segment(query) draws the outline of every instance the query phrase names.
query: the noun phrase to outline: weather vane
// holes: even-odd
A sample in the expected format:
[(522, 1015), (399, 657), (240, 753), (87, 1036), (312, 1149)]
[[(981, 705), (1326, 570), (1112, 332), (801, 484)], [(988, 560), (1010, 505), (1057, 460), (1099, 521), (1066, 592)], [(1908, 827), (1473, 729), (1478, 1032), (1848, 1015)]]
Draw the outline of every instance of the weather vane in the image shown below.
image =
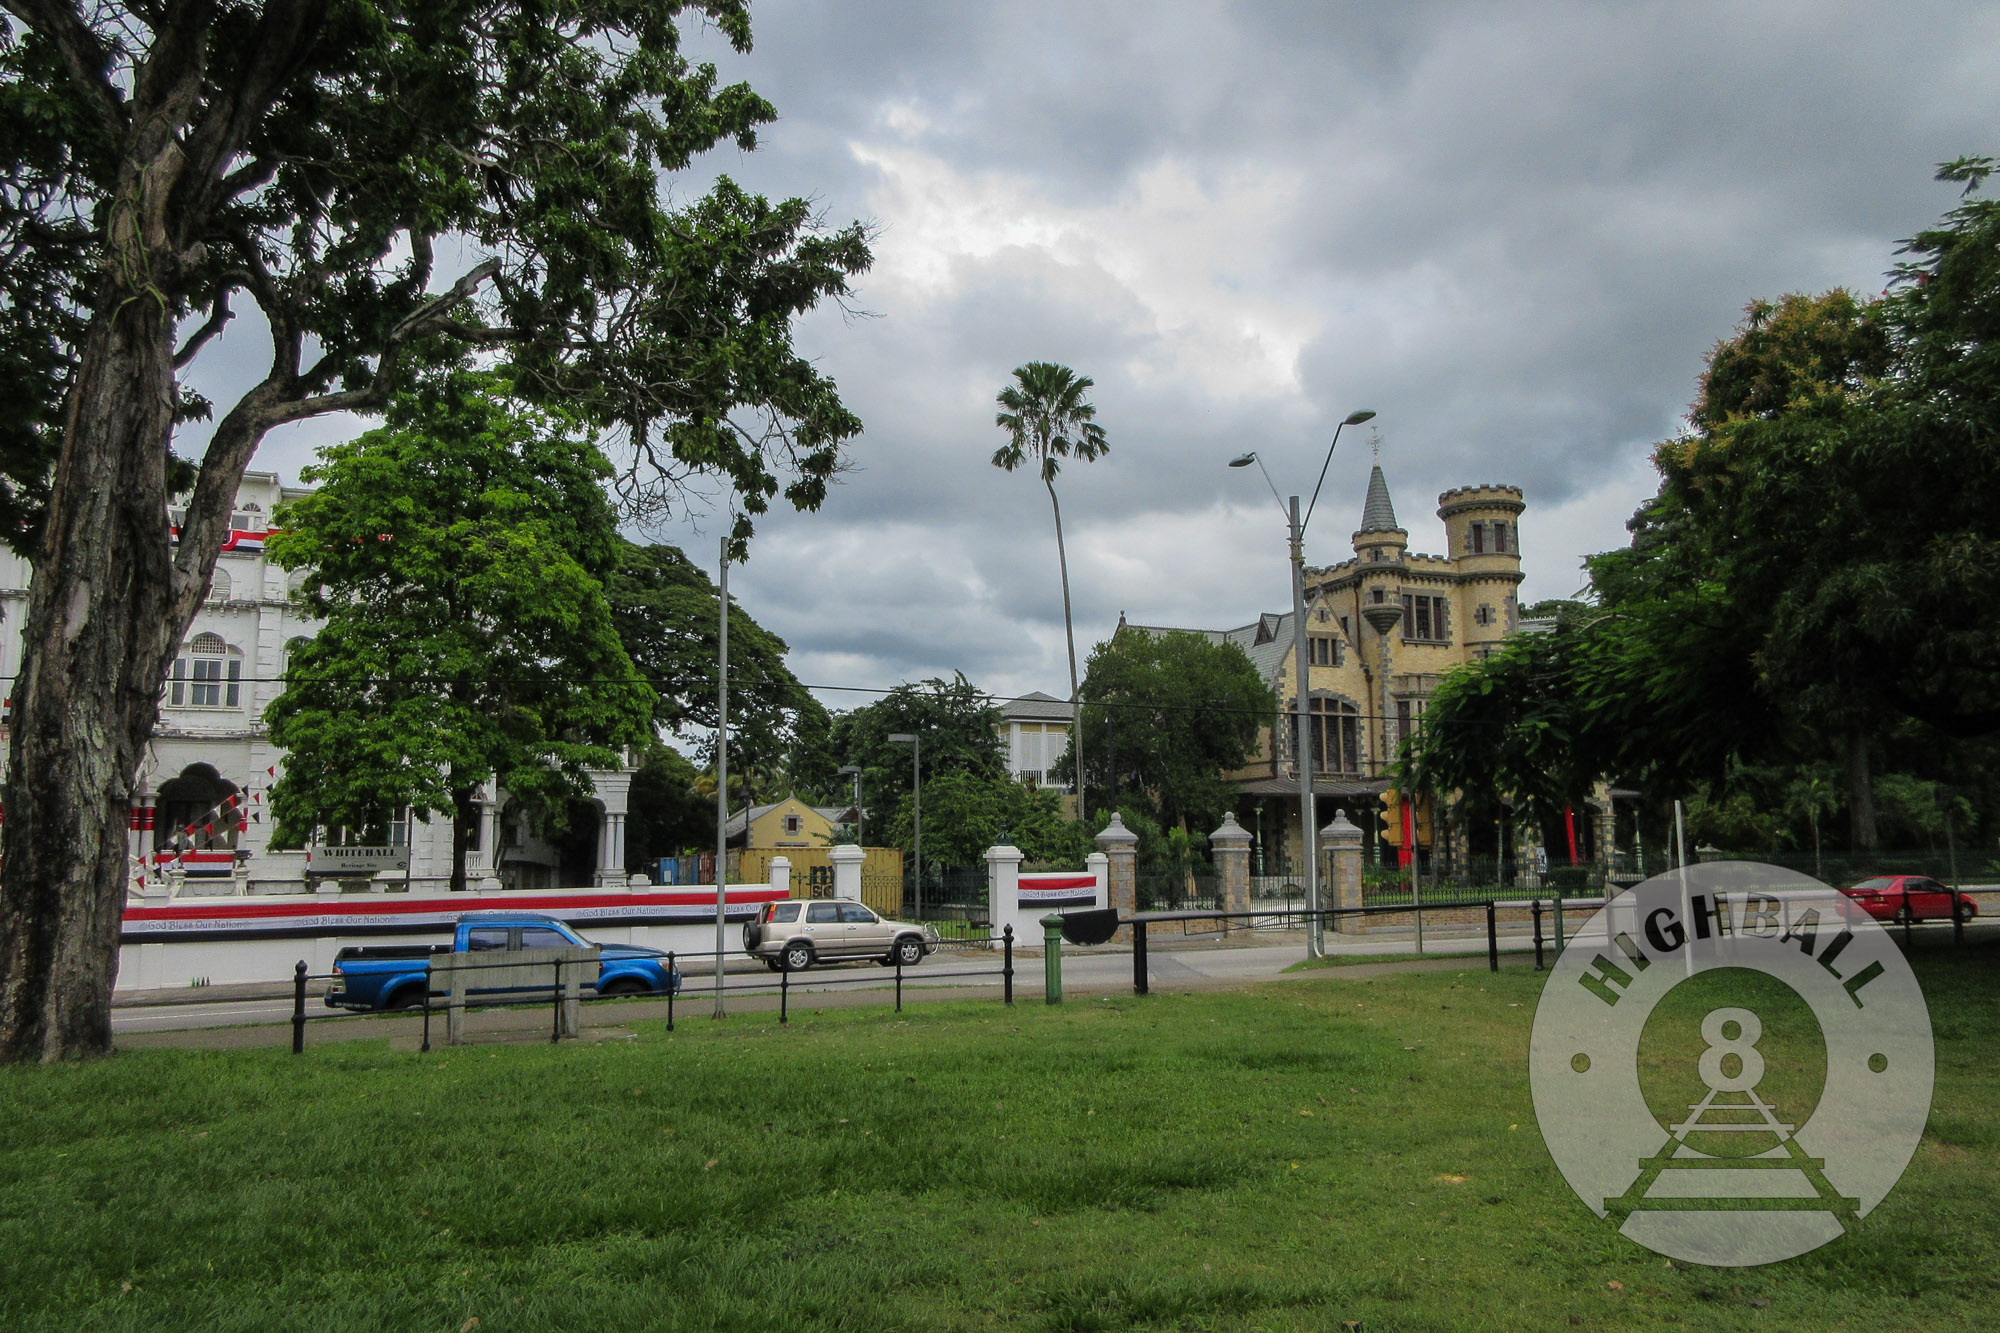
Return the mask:
[(1371, 456), (1378, 461), (1381, 443), (1378, 427), (1370, 426), (1370, 440)]

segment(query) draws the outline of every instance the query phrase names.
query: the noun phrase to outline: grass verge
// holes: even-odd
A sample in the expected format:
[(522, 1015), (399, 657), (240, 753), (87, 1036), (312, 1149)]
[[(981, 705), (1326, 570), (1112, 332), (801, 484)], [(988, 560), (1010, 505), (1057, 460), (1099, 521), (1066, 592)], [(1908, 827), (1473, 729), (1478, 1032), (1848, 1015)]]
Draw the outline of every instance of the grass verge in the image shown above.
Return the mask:
[(871, 1009), (691, 1021), (600, 1044), (477, 1046), (419, 1056), (360, 1041), (286, 1053), (148, 1050), (78, 1067), (0, 1069), (0, 1328), (109, 1330), (988, 1329), (1541, 1329), (1985, 1329), (2000, 1298), (2000, 1168), (1995, 1167), (1994, 950), (1920, 958), (1940, 1045), (1932, 1128), (1903, 1182), (1854, 1236), (1782, 1266), (1746, 1271), (1677, 1267), (1622, 1239), (1578, 1204), (1551, 1165), (1533, 1124), (1524, 1059), (1540, 976), (1522, 970), (1315, 978), (1231, 993), (1079, 1001), (1058, 1007), (955, 1003), (895, 1016)]

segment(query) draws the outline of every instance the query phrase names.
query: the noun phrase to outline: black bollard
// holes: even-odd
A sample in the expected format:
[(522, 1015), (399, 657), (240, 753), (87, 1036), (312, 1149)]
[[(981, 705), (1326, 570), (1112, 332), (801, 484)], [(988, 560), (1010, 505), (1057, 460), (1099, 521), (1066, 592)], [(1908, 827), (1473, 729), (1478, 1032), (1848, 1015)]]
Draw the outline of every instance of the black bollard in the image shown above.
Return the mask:
[(294, 979), (294, 1002), (292, 1020), (292, 1054), (302, 1054), (304, 1049), (305, 1013), (305, 1003), (307, 976), (307, 963), (301, 960), (296, 963)]

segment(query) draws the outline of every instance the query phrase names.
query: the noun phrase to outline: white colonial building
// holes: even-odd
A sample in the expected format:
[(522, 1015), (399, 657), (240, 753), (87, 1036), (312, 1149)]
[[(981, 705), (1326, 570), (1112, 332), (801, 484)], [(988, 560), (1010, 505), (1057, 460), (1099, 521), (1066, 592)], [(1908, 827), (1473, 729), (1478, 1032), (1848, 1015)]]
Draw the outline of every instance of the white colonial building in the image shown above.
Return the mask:
[(1007, 701), (1001, 708), (1001, 733), (1006, 749), (1008, 770), (1011, 777), (1030, 786), (1054, 788), (1067, 791), (1068, 787), (1055, 779), (1050, 771), (1068, 751), (1072, 712), (1071, 704), (1039, 691)]
[[(284, 752), (271, 744), (262, 713), (281, 691), (288, 654), (318, 628), (292, 605), (290, 594), (300, 579), (266, 560), (263, 548), (276, 504), (306, 492), (283, 485), (275, 473), (249, 472), (240, 487), (231, 533), (219, 557), (207, 601), (196, 615), (163, 693), (160, 721), (139, 773), (130, 831), (134, 893), (169, 880), (175, 892), (298, 892), (307, 876), (307, 852), (270, 849), (269, 791), (284, 772)], [(468, 863), (469, 881), (494, 879), (504, 888), (536, 889), (626, 884), (624, 831), (631, 772), (594, 773), (595, 799), (572, 814), (572, 833), (555, 846), (536, 837), (491, 784), (481, 793), (483, 817)], [(445, 887), (451, 870), (451, 824), (445, 816), (413, 823), (403, 811), (382, 830), (359, 836), (335, 830), (325, 835), (334, 843), (366, 839), (409, 849), (408, 883), (416, 889)], [(0, 673), (10, 682), (19, 676), (30, 567), (12, 552), (0, 552)], [(401, 887), (406, 876), (399, 870), (380, 875), (374, 887)], [(0, 763), (5, 760), (5, 727), (0, 725)]]

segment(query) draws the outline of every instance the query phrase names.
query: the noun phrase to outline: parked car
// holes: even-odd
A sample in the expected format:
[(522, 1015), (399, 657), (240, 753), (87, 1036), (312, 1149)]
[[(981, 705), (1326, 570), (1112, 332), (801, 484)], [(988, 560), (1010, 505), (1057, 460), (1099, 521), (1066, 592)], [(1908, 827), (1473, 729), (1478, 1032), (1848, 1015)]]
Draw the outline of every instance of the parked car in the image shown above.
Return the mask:
[(678, 971), (670, 967), (666, 951), (638, 946), (592, 943), (555, 918), (524, 912), (467, 913), (458, 920), (450, 943), (351, 947), (341, 949), (332, 968), (335, 979), (324, 999), (328, 1007), (356, 1010), (408, 1009), (423, 1005), (428, 984), (428, 963), (435, 954), (553, 948), (598, 948), (601, 966), (596, 983), (582, 987), (584, 994), (604, 996), (678, 993), (682, 981)]
[(1877, 920), (1899, 922), (1935, 919), (1969, 921), (1977, 915), (1977, 906), (1967, 895), (1920, 874), (1871, 878), (1841, 891)]
[(848, 959), (872, 959), (886, 965), (914, 966), (940, 945), (935, 928), (887, 920), (862, 903), (849, 900), (785, 900), (769, 903), (743, 928), (743, 948), (775, 970), (802, 970), (820, 962)]

